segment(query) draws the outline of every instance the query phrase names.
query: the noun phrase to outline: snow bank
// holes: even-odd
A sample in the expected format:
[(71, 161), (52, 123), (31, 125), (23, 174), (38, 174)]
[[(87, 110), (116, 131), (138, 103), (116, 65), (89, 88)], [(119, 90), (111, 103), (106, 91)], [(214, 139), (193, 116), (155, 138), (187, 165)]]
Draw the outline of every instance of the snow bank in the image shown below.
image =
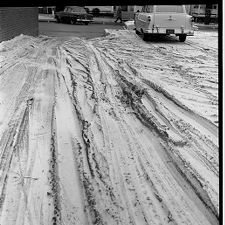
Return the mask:
[(134, 30), (135, 28), (134, 21), (133, 20), (131, 21), (127, 21), (124, 23), (126, 28), (126, 29), (130, 30)]
[(175, 38), (167, 38), (145, 42), (131, 30), (107, 30), (109, 35), (91, 40), (76, 38), (52, 38), (44, 36), (37, 38), (22, 36), (1, 44), (0, 79), (0, 186), (1, 199), (0, 224), (5, 225), (38, 224), (139, 224), (173, 224), (213, 225), (218, 224), (219, 208), (218, 111), (218, 52), (216, 47), (217, 37), (216, 33), (197, 33), (185, 43), (181, 43)]

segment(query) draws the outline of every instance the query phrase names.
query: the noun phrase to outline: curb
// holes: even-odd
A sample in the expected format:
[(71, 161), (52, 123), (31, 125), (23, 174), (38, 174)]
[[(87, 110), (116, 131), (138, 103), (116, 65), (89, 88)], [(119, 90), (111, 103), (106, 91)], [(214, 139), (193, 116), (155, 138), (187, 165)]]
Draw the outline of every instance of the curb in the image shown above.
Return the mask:
[(199, 30), (210, 30), (208, 29), (214, 30), (218, 30), (218, 24), (215, 24), (207, 25), (199, 23), (195, 23), (195, 27), (196, 25), (199, 29), (197, 30), (201, 29)]
[[(106, 36), (111, 34), (109, 30), (111, 29), (104, 29), (104, 32)], [(127, 30), (125, 26), (123, 26), (123, 30)], [(128, 29), (128, 31), (129, 31), (129, 30)]]
[(104, 29), (105, 34), (108, 35), (111, 33), (107, 30), (109, 29)]
[[(89, 24), (106, 24), (113, 25), (117, 25), (120, 26), (125, 24), (123, 23), (119, 24), (121, 23), (116, 23), (112, 21), (94, 21)], [(38, 22), (58, 22), (54, 19), (38, 19)]]
[(119, 25), (117, 26), (121, 25), (120, 26), (125, 24), (123, 23), (119, 24), (121, 23), (117, 23), (109, 21), (105, 22), (106, 21), (94, 21), (90, 23), (93, 24), (104, 24), (115, 25)]
[(56, 22), (56, 20), (55, 20), (49, 19), (51, 20), (43, 19), (38, 19), (38, 22)]
[[(113, 22), (101, 22), (95, 21), (97, 22), (90, 22), (90, 24), (100, 24), (107, 25), (105, 24), (112, 25), (116, 25), (121, 26), (125, 24), (121, 23), (123, 24), (117, 24)], [(47, 23), (52, 22), (58, 23), (56, 21), (48, 20), (38, 20), (38, 22), (49, 22)]]

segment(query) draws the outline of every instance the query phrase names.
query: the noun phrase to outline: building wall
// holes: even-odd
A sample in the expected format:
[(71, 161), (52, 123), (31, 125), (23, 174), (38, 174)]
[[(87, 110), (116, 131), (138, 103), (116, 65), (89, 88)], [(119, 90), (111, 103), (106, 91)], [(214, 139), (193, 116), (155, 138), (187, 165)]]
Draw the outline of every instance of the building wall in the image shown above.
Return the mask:
[[(206, 5), (200, 4), (202, 5), (191, 5), (191, 12), (190, 14), (196, 17), (205, 17)], [(217, 19), (218, 15), (218, 4), (212, 4), (210, 9), (211, 13), (211, 17), (216, 17)]]
[(0, 42), (3, 41), (8, 40), (17, 36), (21, 34), (34, 36), (38, 36), (38, 7), (0, 7)]
[(93, 9), (97, 8), (101, 11), (99, 12), (108, 12), (112, 13), (113, 11), (113, 6), (84, 6), (84, 7), (89, 9), (89, 10), (91, 13)]

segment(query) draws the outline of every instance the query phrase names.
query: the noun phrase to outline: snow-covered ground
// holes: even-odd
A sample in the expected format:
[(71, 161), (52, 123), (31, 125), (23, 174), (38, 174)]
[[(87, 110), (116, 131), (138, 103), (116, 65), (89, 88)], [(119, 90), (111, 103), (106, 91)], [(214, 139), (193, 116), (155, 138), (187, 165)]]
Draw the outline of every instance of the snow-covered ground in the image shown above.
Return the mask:
[(95, 224), (137, 224), (161, 224), (218, 225), (219, 207), (218, 112), (218, 32), (195, 32), (195, 37), (188, 37), (186, 42), (182, 43), (173, 38), (159, 41), (145, 42), (132, 31), (126, 30), (108, 30), (108, 36), (89, 40), (77, 38), (52, 38), (44, 36), (37, 38), (22, 35), (0, 44), (0, 202), (0, 225), (76, 224), (80, 225)]

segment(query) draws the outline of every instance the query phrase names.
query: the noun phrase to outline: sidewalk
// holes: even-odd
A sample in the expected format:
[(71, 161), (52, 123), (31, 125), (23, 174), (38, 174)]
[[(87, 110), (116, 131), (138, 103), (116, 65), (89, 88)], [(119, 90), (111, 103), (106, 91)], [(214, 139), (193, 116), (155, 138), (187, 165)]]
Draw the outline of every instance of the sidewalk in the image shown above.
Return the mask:
[(93, 19), (95, 20), (91, 23), (98, 24), (115, 24), (113, 25), (117, 24), (121, 24), (119, 22), (117, 23), (113, 22), (115, 21), (115, 18), (105, 17), (94, 17)]
[(38, 14), (38, 21), (41, 22), (56, 22), (56, 20), (53, 16), (52, 14)]
[(209, 29), (213, 30), (218, 29), (218, 24), (213, 23), (208, 25), (207, 25), (203, 23), (194, 23), (199, 29), (200, 30), (208, 30)]
[[(94, 22), (93, 20), (92, 24), (112, 24), (116, 25), (117, 24), (121, 24), (119, 23), (115, 23), (114, 20), (115, 22), (115, 18), (105, 17), (94, 17)], [(56, 19), (50, 14), (39, 14), (38, 17), (38, 21), (41, 22), (56, 22)]]
[[(94, 22), (93, 20), (92, 24), (109, 24), (114, 25), (118, 24), (119, 25), (121, 23), (115, 23), (115, 18), (105, 17), (94, 17)], [(214, 30), (218, 29), (218, 24), (212, 24), (206, 25), (203, 23), (194, 23), (195, 26), (197, 26), (197, 30)], [(52, 16), (54, 15), (48, 14), (39, 14), (38, 17), (39, 22), (56, 22), (56, 19)], [(133, 21), (128, 21), (123, 23), (127, 29), (134, 29), (134, 26)]]

